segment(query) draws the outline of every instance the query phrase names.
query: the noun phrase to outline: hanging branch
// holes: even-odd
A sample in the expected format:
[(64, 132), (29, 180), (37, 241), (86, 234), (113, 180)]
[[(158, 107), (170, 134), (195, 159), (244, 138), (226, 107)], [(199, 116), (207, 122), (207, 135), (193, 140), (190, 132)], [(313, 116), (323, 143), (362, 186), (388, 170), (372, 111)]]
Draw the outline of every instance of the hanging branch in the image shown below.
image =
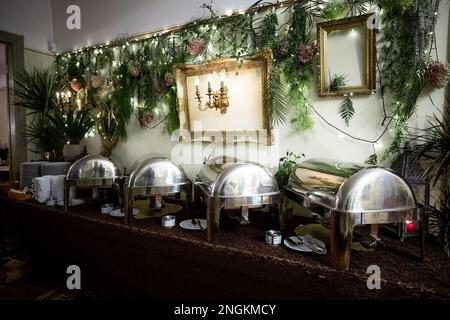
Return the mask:
[(353, 116), (355, 112), (355, 109), (354, 109), (352, 100), (348, 97), (350, 96), (346, 96), (340, 106), (339, 113), (341, 117), (344, 121), (347, 127), (349, 126), (349, 122), (350, 120)]

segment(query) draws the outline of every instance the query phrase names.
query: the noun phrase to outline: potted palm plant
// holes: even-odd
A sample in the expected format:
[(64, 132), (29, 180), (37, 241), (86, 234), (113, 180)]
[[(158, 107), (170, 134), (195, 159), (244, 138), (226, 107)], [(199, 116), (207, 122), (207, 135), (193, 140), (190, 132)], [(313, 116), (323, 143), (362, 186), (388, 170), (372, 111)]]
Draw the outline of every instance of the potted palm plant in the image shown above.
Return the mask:
[(425, 165), (422, 177), (429, 176), (434, 186), (439, 181), (441, 182), (440, 189), (441, 189), (440, 200), (437, 207), (432, 207), (429, 211), (429, 217), (433, 219), (430, 223), (431, 227), (435, 227), (434, 229), (448, 256), (450, 256), (450, 185), (448, 173), (450, 166), (450, 99), (447, 99), (447, 103), (442, 116), (442, 120), (435, 115), (432, 119), (428, 121), (429, 127), (420, 131), (418, 135), (413, 136), (412, 140), (416, 142), (415, 150), (419, 159), (425, 160)]
[(63, 156), (68, 161), (72, 161), (82, 156), (84, 152), (84, 148), (80, 143), (85, 136), (95, 125), (95, 121), (92, 110), (88, 105), (78, 110), (73, 108), (65, 109), (56, 109), (51, 113), (48, 114), (48, 118), (55, 128), (55, 133), (63, 137), (63, 138), (66, 143), (63, 148)]
[(58, 158), (62, 151), (64, 140), (62, 136), (55, 134), (55, 126), (47, 119), (47, 114), (55, 109), (55, 102), (54, 98), (56, 94), (64, 89), (64, 78), (60, 75), (55, 73), (51, 68), (43, 70), (35, 69), (31, 71), (26, 71), (17, 75), (15, 79), (15, 87), (16, 105), (25, 108), (29, 111), (27, 115), (32, 118), (27, 123), (25, 137), (25, 141), (27, 145), (31, 145), (30, 150), (43, 156), (47, 153), (51, 154), (54, 158)]

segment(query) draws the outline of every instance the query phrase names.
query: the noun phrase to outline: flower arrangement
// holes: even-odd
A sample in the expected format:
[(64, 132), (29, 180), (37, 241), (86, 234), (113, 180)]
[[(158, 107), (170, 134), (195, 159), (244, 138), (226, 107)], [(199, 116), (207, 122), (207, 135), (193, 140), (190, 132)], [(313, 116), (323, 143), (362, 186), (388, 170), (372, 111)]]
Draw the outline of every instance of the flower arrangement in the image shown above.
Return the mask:
[(203, 39), (197, 38), (193, 40), (192, 41), (189, 46), (189, 51), (191, 54), (192, 55), (197, 55), (201, 53), (205, 48), (205, 43)]
[(314, 42), (310, 42), (308, 43), (304, 43), (300, 44), (298, 48), (297, 53), (298, 62), (301, 64), (307, 64), (311, 63), (313, 59), (316, 55), (318, 51), (317, 48), (316, 44), (312, 43)]
[(450, 71), (448, 65), (439, 61), (435, 60), (430, 63), (427, 67), (425, 72), (425, 76), (427, 83), (434, 87), (438, 88), (442, 88), (443, 87), (449, 82), (450, 78)]

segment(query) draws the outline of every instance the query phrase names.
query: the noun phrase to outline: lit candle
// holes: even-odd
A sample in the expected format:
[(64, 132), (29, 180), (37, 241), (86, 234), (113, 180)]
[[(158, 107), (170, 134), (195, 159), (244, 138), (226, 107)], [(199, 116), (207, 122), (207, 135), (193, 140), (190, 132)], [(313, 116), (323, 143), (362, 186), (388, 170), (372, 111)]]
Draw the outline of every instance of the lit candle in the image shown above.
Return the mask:
[(415, 225), (414, 220), (407, 220), (406, 223), (406, 228), (408, 233), (416, 231), (415, 230)]
[(198, 84), (199, 86), (199, 80), (197, 77), (195, 80), (196, 93), (200, 92), (199, 91)]
[(60, 96), (59, 92), (56, 92), (56, 96), (57, 102), (59, 102), (59, 98)]
[(82, 100), (78, 99), (76, 101), (79, 111), (81, 108), (81, 101)]
[(207, 78), (208, 80), (208, 90), (211, 89), (211, 82), (210, 84), (211, 80), (211, 75), (209, 74)]
[(220, 76), (221, 84), (221, 89), (225, 88), (224, 87), (225, 72), (222, 72)]

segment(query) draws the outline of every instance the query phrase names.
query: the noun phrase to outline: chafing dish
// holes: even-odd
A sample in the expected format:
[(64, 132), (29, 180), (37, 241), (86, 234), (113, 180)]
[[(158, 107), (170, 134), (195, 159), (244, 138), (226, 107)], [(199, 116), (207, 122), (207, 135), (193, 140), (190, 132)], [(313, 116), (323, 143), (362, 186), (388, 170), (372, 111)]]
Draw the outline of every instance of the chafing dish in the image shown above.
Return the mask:
[(127, 214), (125, 215), (127, 224), (131, 221), (134, 197), (152, 197), (155, 201), (154, 206), (157, 210), (163, 206), (163, 196), (168, 196), (175, 195), (179, 197), (182, 191), (186, 194), (186, 211), (188, 211), (191, 200), (191, 183), (184, 171), (181, 167), (165, 157), (154, 157), (141, 162), (135, 169), (130, 176), (126, 190), (126, 202)]
[[(423, 209), (416, 201), (413, 191), (404, 179), (392, 171), (381, 167), (322, 159), (310, 159), (298, 165), (290, 176), (288, 184), (285, 188), (285, 195), (280, 213), (280, 221), (282, 230), (292, 216), (286, 208), (287, 201), (292, 200), (307, 208), (320, 208), (326, 210), (316, 210), (320, 215), (330, 214), (331, 252), (332, 263), (339, 269), (348, 269), (350, 260), (350, 254), (353, 229), (355, 225), (374, 225), (399, 222), (414, 219), (419, 220), (421, 230)], [(423, 258), (423, 242), (422, 240), (421, 254)]]
[(67, 211), (69, 203), (69, 191), (71, 187), (74, 187), (87, 189), (91, 188), (93, 191), (93, 197), (95, 197), (99, 188), (105, 189), (114, 187), (114, 182), (120, 175), (119, 169), (117, 167), (111, 160), (99, 155), (88, 155), (73, 163), (69, 169), (64, 184), (64, 210)]
[(249, 223), (248, 212), (249, 207), (266, 205), (279, 202), (279, 193), (278, 186), (275, 180), (272, 176), (265, 168), (258, 164), (241, 161), (233, 158), (223, 157), (220, 156), (209, 160), (201, 169), (195, 182), (196, 199), (198, 197), (205, 200), (207, 208), (207, 238), (209, 242), (217, 242), (219, 226), (220, 214), (222, 209), (229, 209), (242, 208), (242, 223)]

